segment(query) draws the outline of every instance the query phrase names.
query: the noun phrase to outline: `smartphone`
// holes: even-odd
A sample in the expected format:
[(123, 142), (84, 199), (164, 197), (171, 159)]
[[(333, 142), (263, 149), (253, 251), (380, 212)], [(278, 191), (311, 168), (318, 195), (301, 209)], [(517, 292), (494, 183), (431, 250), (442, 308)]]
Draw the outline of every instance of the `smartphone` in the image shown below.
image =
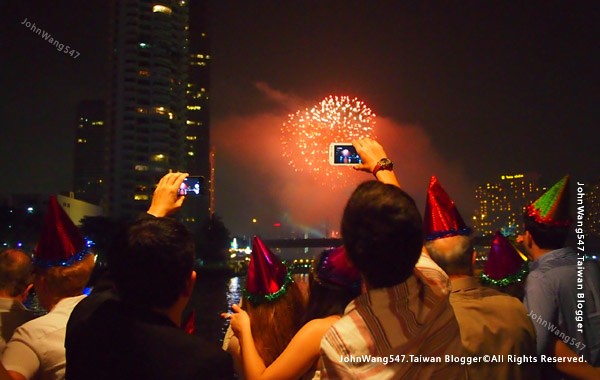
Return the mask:
[(178, 191), (178, 195), (189, 196), (197, 196), (203, 194), (203, 189), (204, 177), (200, 176), (190, 176), (185, 178), (180, 187)]
[(354, 146), (350, 143), (331, 143), (329, 147), (329, 163), (332, 165), (342, 165), (349, 166), (355, 165), (361, 163), (361, 159), (356, 150)]

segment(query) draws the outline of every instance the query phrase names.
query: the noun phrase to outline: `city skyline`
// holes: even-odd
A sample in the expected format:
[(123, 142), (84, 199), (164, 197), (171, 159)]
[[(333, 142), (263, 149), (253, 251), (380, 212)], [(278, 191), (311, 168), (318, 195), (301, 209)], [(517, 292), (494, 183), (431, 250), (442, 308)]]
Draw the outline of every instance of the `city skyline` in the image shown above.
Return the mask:
[[(223, 1), (209, 3), (211, 50), (211, 121), (216, 144), (216, 210), (232, 230), (243, 230), (253, 216), (266, 225), (298, 217), (299, 211), (285, 210), (295, 194), (285, 195), (285, 185), (296, 180), (280, 163), (270, 164), (279, 138), (251, 139), (255, 130), (275, 131), (291, 112), (317, 102), (329, 94), (358, 96), (379, 116), (379, 137), (398, 143), (387, 152), (396, 160), (399, 178), (423, 209), (428, 175), (436, 174), (455, 197), (459, 209), (466, 217), (474, 209), (473, 190), (477, 185), (507, 173), (538, 172), (547, 186), (569, 172), (574, 180), (591, 181), (599, 176), (598, 149), (593, 137), (599, 120), (593, 83), (598, 81), (596, 48), (598, 8), (587, 3), (542, 5), (496, 2), (438, 6), (395, 4), (370, 5), (360, 1), (332, 1), (286, 4)], [(2, 194), (69, 190), (73, 162), (71, 128), (77, 102), (87, 99), (103, 98), (107, 68), (99, 51), (107, 47), (108, 11), (103, 2), (64, 2), (51, 6), (42, 2), (27, 1), (9, 6), (10, 11), (4, 14), (5, 71), (12, 72), (2, 101), (6, 136), (1, 148), (13, 159), (2, 167)], [(76, 59), (62, 53), (22, 24), (26, 18), (82, 53)], [(404, 152), (410, 148), (400, 137), (390, 140), (391, 133), (417, 141), (416, 162), (409, 162)], [(247, 142), (239, 156), (227, 142), (232, 139)], [(327, 217), (331, 226), (339, 222), (339, 204)], [(349, 185), (338, 201), (342, 203), (352, 189)], [(259, 157), (240, 163), (249, 153)], [(310, 197), (314, 194), (299, 192), (297, 198)], [(360, 175), (353, 182), (370, 179)], [(306, 221), (319, 223), (316, 217)]]

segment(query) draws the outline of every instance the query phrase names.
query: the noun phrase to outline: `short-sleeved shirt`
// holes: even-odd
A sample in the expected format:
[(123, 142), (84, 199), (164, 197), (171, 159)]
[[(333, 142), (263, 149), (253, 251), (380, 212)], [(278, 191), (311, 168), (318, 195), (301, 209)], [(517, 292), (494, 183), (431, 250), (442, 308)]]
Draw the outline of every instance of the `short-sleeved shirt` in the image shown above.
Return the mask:
[(495, 379), (516, 380), (520, 379), (531, 380), (539, 379), (539, 366), (531, 359), (536, 357), (536, 347), (535, 330), (525, 308), (519, 299), (490, 288), (482, 286), (475, 278), (470, 276), (451, 280), (452, 286), (450, 301), (460, 328), (461, 339), (467, 356), (483, 357), (487, 355), (500, 355), (504, 358), (514, 355), (520, 358), (527, 357), (530, 362), (515, 362), (509, 361), (489, 363), (474, 363), (467, 366), (470, 380), (484, 380)]
[(27, 379), (35, 378), (40, 380), (53, 379), (63, 379), (65, 375), (65, 350), (64, 345), (67, 321), (73, 309), (85, 296), (69, 297), (60, 300), (48, 314), (28, 322), (16, 329), (11, 339), (8, 343), (2, 361), (7, 370), (18, 372)]
[(11, 298), (0, 298), (0, 360), (7, 343), (13, 335), (15, 329), (18, 327), (34, 318), (34, 314), (23, 306), (23, 304)]
[[(530, 264), (530, 272), (526, 282), (524, 304), (536, 330), (538, 355), (547, 354), (554, 337), (566, 343), (575, 354), (582, 355), (593, 366), (600, 366), (600, 270), (596, 262), (583, 260), (583, 255), (580, 256), (570, 248), (563, 248), (546, 253)], [(553, 371), (553, 366), (546, 366), (544, 378), (560, 378), (560, 375)]]
[(328, 330), (321, 342), (321, 378), (326, 379), (461, 379), (466, 378), (466, 368), (445, 361), (445, 355), (462, 356), (463, 352), (457, 321), (449, 302), (450, 283), (446, 274), (431, 260), (427, 254), (423, 252), (414, 270), (414, 274), (405, 281), (393, 287), (374, 289), (358, 297), (347, 306), (343, 317)]

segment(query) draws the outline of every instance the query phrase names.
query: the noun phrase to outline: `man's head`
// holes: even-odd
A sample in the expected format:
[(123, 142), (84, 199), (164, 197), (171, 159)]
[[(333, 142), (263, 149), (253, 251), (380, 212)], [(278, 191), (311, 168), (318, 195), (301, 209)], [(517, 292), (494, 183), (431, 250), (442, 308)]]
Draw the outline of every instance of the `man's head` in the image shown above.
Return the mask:
[(548, 223), (545, 224), (537, 222), (526, 212), (523, 216), (525, 236), (523, 237), (523, 241), (526, 251), (531, 254), (535, 244), (540, 250), (553, 250), (563, 248), (565, 244), (569, 230), (569, 225), (550, 224)]
[(21, 250), (13, 249), (7, 249), (0, 252), (0, 297), (15, 298), (22, 302), (24, 301), (32, 285), (33, 279), (31, 264), (31, 260), (29, 256)]
[(58, 266), (44, 267), (34, 266), (34, 286), (41, 305), (49, 311), (60, 299), (82, 295), (85, 288), (88, 283), (95, 264), (94, 254), (88, 253), (82, 257), (82, 259), (67, 266)]
[(369, 181), (362, 184), (354, 191), (345, 208), (342, 221), (342, 236), (349, 258), (365, 278), (369, 286), (373, 288), (378, 288), (394, 286), (406, 280), (412, 273), (421, 251), (423, 238), (422, 219), (413, 199), (398, 187), (374, 181)]
[(117, 236), (108, 256), (109, 269), (114, 278), (116, 285), (123, 300), (129, 303), (153, 309), (164, 309), (172, 307), (180, 297), (188, 291), (193, 273), (193, 266), (195, 249), (193, 236), (182, 223), (170, 218), (150, 218), (137, 221)]
[(427, 241), (425, 246), (429, 254), (434, 261), (449, 275), (455, 276), (462, 275), (473, 276), (473, 256), (474, 252), (470, 237), (461, 235), (454, 236)]

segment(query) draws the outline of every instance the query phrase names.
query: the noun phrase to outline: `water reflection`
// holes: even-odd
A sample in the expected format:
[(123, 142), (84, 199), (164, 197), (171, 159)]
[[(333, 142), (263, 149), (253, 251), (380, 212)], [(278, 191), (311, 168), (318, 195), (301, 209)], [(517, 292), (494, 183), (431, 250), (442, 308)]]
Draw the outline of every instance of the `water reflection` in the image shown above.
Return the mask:
[[(245, 276), (239, 277), (230, 277), (220, 274), (198, 274), (196, 285), (188, 306), (184, 314), (184, 320), (188, 316), (192, 309), (196, 309), (195, 334), (217, 344), (221, 343), (226, 332), (229, 322), (221, 317), (220, 314), (231, 312), (230, 306), (235, 303), (239, 303), (242, 296), (242, 291), (245, 284)], [(308, 283), (308, 274), (294, 275), (294, 279), (298, 284), (303, 292), (306, 292)]]

